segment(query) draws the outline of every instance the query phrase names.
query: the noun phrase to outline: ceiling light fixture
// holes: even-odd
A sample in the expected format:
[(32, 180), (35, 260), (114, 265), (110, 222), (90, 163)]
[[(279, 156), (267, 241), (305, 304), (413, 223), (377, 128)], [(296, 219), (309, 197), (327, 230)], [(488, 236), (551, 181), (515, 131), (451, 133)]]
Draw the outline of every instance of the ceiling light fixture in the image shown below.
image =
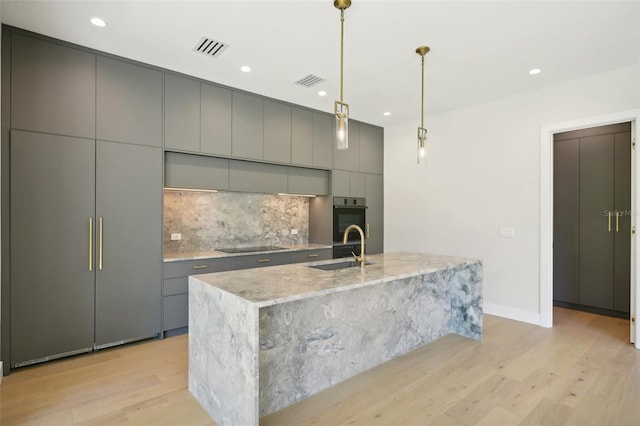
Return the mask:
[(422, 78), (421, 81), (421, 124), (417, 131), (417, 158), (418, 164), (422, 164), (426, 163), (426, 150), (427, 130), (424, 126), (424, 57), (430, 50), (430, 48), (426, 46), (421, 46), (416, 49), (416, 53), (420, 55), (421, 57)]
[(326, 96), (327, 94), (327, 92), (323, 90), (322, 90), (318, 92), (318, 95), (321, 96)]
[(241, 67), (241, 71), (247, 73), (251, 72), (251, 68), (248, 66), (245, 65)]
[(336, 139), (336, 148), (339, 150), (344, 150), (348, 149), (348, 130), (349, 108), (348, 104), (344, 103), (343, 98), (343, 56), (344, 48), (344, 12), (351, 4), (351, 0), (334, 0), (334, 7), (340, 10), (341, 16), (340, 20), (341, 26), (340, 57), (340, 100), (334, 102), (334, 112), (336, 119), (336, 126), (337, 130)]
[(530, 76), (531, 75), (536, 75), (540, 73), (541, 73), (541, 69), (537, 68), (534, 68), (529, 71)]
[(389, 116), (392, 114), (389, 112), (384, 112), (383, 115), (385, 116)]
[(94, 25), (98, 27), (104, 27), (106, 26), (106, 22), (102, 19), (98, 17), (94, 17), (90, 19), (90, 22)]

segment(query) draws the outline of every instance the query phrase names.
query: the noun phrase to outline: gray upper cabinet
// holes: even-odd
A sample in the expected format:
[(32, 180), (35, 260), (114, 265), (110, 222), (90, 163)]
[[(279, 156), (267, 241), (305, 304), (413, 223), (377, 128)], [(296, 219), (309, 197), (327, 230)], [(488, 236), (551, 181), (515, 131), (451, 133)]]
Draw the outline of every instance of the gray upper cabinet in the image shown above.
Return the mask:
[(366, 243), (366, 252), (370, 254), (383, 253), (383, 212), (384, 208), (383, 191), (383, 176), (376, 174), (365, 174), (366, 198), (367, 211), (366, 212), (366, 219), (368, 230), (368, 239)]
[(95, 139), (96, 71), (96, 55), (72, 48), (18, 34), (12, 32), (11, 83), (11, 127), (15, 129), (29, 130), (46, 133), (81, 137)]
[(313, 111), (313, 166), (327, 169), (331, 169), (333, 166), (333, 161), (332, 159), (335, 136), (334, 125), (335, 119), (333, 115)]
[(291, 114), (291, 160), (292, 164), (307, 166), (313, 166), (313, 113), (311, 111), (296, 107), (292, 107)]
[(190, 154), (167, 152), (165, 154), (165, 187), (172, 188), (206, 189), (225, 190), (229, 189), (229, 160), (225, 159)]
[(288, 188), (287, 192), (290, 194), (329, 195), (329, 172), (325, 170), (310, 169), (295, 167), (288, 167)]
[(195, 152), (200, 152), (200, 82), (175, 75), (165, 73), (165, 96), (164, 100), (165, 108), (164, 114), (165, 118), (164, 126), (165, 134), (165, 148), (172, 149)]
[(285, 104), (269, 100), (264, 100), (263, 104), (264, 108), (264, 151), (263, 159), (266, 161), (291, 164), (292, 147), (291, 142), (292, 110), (290, 106)]
[(262, 160), (264, 147), (263, 138), (263, 123), (264, 119), (263, 110), (263, 98), (258, 96), (234, 91), (232, 97), (232, 157)]
[(333, 145), (333, 167), (337, 169), (355, 171), (359, 171), (360, 143), (359, 144), (360, 125), (359, 123), (351, 120), (349, 123), (349, 131), (348, 150), (337, 150)]
[(364, 124), (360, 124), (359, 144), (360, 152), (359, 169), (361, 172), (377, 174), (383, 174), (383, 129), (375, 126)]
[(358, 197), (365, 197), (366, 190), (365, 175), (364, 173), (339, 170), (332, 170), (332, 195), (335, 196)]
[(119, 60), (97, 56), (96, 114), (96, 138), (104, 140), (162, 147), (162, 72), (143, 67)]
[(216, 86), (207, 84), (201, 84), (201, 142), (200, 151), (204, 153), (225, 156), (231, 156), (231, 151), (232, 95), (231, 90)]
[(234, 191), (264, 193), (286, 193), (288, 176), (287, 171), (287, 167), (273, 164), (259, 163), (244, 161), (229, 160), (229, 190)]

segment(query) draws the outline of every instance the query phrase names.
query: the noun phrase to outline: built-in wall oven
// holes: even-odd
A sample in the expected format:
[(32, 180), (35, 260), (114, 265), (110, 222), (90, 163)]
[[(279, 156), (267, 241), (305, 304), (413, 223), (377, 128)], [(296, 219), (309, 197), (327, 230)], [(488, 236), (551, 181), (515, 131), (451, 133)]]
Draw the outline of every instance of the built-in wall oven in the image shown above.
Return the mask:
[(344, 232), (349, 225), (354, 224), (358, 225), (366, 233), (366, 205), (365, 198), (351, 197), (334, 197), (333, 202), (333, 258), (349, 257), (353, 255), (360, 255), (360, 234), (356, 231), (351, 231), (348, 236), (347, 243), (343, 243)]

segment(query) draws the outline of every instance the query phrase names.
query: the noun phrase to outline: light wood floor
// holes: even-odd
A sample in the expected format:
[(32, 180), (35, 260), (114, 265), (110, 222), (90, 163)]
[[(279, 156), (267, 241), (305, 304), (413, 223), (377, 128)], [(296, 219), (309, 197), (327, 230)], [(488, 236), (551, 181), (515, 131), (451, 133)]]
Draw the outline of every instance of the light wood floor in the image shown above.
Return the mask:
[[(478, 342), (456, 336), (448, 336), (411, 353), (382, 365), (286, 409), (262, 419), (261, 425), (547, 425), (640, 425), (640, 352), (628, 343), (628, 321), (575, 311), (556, 308), (553, 330), (484, 315), (484, 341)], [(136, 344), (17, 370), (3, 380), (0, 390), (0, 424), (5, 425), (23, 424), (50, 425), (106, 424), (115, 425), (214, 425), (212, 421), (187, 390), (187, 337), (180, 336), (163, 340)]]

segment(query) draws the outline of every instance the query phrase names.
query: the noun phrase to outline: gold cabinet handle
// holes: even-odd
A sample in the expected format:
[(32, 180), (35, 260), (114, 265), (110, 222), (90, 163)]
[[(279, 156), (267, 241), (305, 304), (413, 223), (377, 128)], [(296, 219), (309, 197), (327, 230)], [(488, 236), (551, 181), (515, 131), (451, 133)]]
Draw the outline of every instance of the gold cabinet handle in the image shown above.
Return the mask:
[(264, 259), (260, 259), (259, 258), (258, 263), (267, 263), (271, 261), (271, 259), (267, 258), (262, 258)]
[(205, 269), (209, 267), (209, 265), (203, 264), (201, 265), (195, 265), (194, 264), (193, 269)]
[(103, 217), (99, 217), (98, 221), (99, 223), (99, 233), (98, 238), (99, 236), (98, 253), (98, 269), (101, 270), (103, 269)]
[(366, 239), (369, 239), (370, 237), (370, 226), (368, 222), (366, 225)]
[(611, 227), (611, 213), (609, 210), (608, 215), (608, 232), (611, 232), (612, 228)]
[(89, 237), (88, 263), (88, 267), (89, 271), (93, 271), (93, 234), (94, 230), (93, 229), (93, 217), (89, 217), (89, 227), (88, 231)]
[(319, 256), (319, 254), (315, 253), (311, 254), (309, 254), (308, 257), (310, 258), (314, 258)]
[(620, 212), (616, 211), (616, 232), (619, 232), (619, 213)]

